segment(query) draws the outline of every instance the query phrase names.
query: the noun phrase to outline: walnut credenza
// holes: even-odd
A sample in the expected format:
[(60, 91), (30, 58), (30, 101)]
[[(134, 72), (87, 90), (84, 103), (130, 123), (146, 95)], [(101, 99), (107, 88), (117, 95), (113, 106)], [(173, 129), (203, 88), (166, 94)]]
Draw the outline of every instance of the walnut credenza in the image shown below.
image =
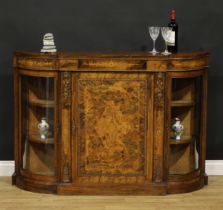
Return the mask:
[[(19, 187), (31, 191), (62, 194), (121, 195), (127, 194), (134, 195), (180, 193), (196, 190), (207, 184), (207, 177), (205, 171), (207, 104), (207, 74), (209, 54), (205, 52), (181, 53), (165, 56), (159, 55), (153, 56), (148, 53), (58, 53), (54, 54), (15, 52), (14, 57), (15, 122), (15, 172), (12, 179), (14, 184)], [(180, 141), (174, 140), (171, 126), (175, 117), (180, 118), (184, 127), (184, 133)], [(42, 136), (39, 127), (41, 121), (46, 121), (50, 128)]]

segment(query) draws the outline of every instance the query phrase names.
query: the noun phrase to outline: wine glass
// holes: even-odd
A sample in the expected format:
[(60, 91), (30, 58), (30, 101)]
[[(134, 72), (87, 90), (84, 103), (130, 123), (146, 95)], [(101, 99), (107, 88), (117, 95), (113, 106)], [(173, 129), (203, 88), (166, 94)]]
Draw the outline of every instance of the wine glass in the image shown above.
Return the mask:
[(153, 41), (153, 50), (150, 52), (155, 55), (156, 53), (157, 55), (158, 51), (156, 51), (155, 46), (156, 39), (158, 38), (160, 31), (160, 27), (151, 26), (150, 28), (149, 26), (149, 32), (150, 36)]
[(171, 34), (171, 28), (169, 27), (161, 27), (161, 31), (163, 38), (165, 41), (166, 48), (164, 52), (161, 54), (166, 55), (170, 55), (171, 53), (172, 52), (168, 52), (167, 43), (169, 41)]

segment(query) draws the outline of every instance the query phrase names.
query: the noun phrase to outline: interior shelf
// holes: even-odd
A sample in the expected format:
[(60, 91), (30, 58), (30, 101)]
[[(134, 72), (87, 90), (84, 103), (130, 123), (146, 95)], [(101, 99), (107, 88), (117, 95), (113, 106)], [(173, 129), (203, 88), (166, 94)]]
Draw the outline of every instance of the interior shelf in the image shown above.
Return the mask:
[(44, 144), (54, 144), (54, 138), (50, 138), (42, 139), (40, 137), (36, 135), (31, 135), (29, 139), (29, 141), (33, 143)]
[[(35, 172), (40, 176), (54, 176), (55, 175), (54, 172), (48, 171), (46, 172), (40, 171)], [(34, 173), (33, 173), (26, 169), (22, 169), (24, 170), (21, 170), (21, 174), (27, 176), (32, 176), (36, 174)]]
[(176, 100), (171, 102), (171, 107), (190, 107), (195, 105), (195, 103), (191, 101), (181, 100)]
[(35, 172), (39, 175), (44, 176), (54, 176), (55, 175), (54, 172), (44, 172), (46, 173), (39, 171), (41, 172)]
[(44, 107), (49, 108), (54, 108), (55, 106), (55, 102), (53, 100), (49, 100), (35, 99), (29, 99), (29, 104), (33, 105), (34, 106)]
[(179, 145), (186, 144), (190, 144), (193, 140), (194, 139), (193, 136), (182, 136), (180, 140), (170, 139), (170, 145)]

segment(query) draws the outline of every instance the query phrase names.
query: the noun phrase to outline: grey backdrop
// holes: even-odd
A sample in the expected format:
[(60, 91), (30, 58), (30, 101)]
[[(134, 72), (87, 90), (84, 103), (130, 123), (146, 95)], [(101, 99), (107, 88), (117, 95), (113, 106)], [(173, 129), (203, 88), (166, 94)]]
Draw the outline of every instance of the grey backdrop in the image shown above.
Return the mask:
[[(207, 50), (211, 52), (211, 66), (209, 76), (209, 101), (207, 159), (223, 159), (223, 127), (223, 98), (222, 94), (223, 82), (223, 7), (223, 0), (217, 0), (213, 1), (207, 0), (177, 0), (169, 1), (147, 0), (64, 0), (8, 0), (0, 2), (0, 113), (0, 160), (11, 160), (14, 158), (13, 151), (13, 88), (12, 65), (12, 54), (14, 50), (39, 51), (41, 47), (41, 42), (43, 34), (47, 32), (54, 32), (56, 44), (60, 51), (143, 51), (151, 49), (152, 45), (147, 29), (147, 25), (166, 25), (169, 21), (169, 13), (172, 8), (177, 9), (177, 20), (180, 26), (179, 37), (180, 51)], [(164, 44), (161, 38), (158, 39), (158, 49), (163, 50)]]

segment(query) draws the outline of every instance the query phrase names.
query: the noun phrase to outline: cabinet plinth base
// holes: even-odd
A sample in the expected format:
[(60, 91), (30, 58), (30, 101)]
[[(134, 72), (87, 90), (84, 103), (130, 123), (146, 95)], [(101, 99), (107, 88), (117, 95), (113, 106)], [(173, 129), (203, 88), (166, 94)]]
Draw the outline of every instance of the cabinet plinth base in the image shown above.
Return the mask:
[(30, 191), (33, 192), (43, 193), (50, 194), (57, 194), (57, 184), (55, 183), (51, 183), (49, 184), (28, 179), (22, 176), (16, 175), (16, 183), (15, 185), (20, 188), (24, 190)]
[(201, 189), (206, 183), (207, 176), (201, 176), (195, 177), (191, 180), (177, 182), (159, 183), (134, 184), (101, 184), (93, 185), (95, 184), (65, 183), (52, 183), (48, 184), (28, 179), (22, 176), (17, 175), (13, 175), (12, 180), (12, 184), (24, 190), (41, 193), (53, 194), (66, 195), (160, 195), (173, 194), (186, 193)]
[(169, 182), (168, 185), (168, 189), (167, 193), (170, 194), (174, 194), (187, 193), (201, 189), (205, 184), (205, 177), (203, 176), (198, 176), (200, 177), (196, 177), (190, 180), (187, 180), (179, 182)]

